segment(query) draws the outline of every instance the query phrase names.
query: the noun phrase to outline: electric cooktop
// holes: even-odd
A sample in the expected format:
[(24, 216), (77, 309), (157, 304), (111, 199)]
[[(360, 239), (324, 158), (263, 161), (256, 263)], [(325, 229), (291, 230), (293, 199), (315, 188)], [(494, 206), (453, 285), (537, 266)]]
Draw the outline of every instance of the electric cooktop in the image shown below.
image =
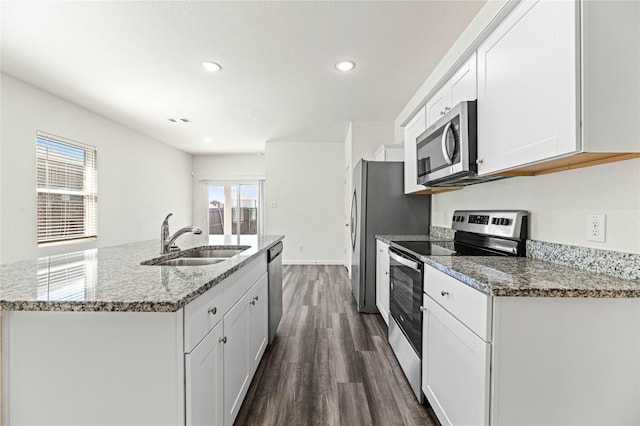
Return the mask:
[(528, 231), (528, 212), (520, 210), (497, 210), (493, 211), (455, 211), (452, 218), (452, 227), (456, 233), (453, 241), (392, 241), (392, 247), (405, 253), (421, 256), (524, 256)]

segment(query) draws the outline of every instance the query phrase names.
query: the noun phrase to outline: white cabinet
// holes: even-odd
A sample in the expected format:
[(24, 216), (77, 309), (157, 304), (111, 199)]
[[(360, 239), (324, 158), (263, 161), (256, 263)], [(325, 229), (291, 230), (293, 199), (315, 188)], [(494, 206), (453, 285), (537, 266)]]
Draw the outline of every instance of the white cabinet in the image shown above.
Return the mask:
[(224, 424), (232, 424), (236, 418), (254, 374), (268, 343), (267, 280), (266, 272), (247, 293), (225, 314), (223, 319), (224, 329)]
[(191, 353), (185, 355), (186, 419), (186, 425), (220, 425), (224, 422), (223, 399), (223, 325), (221, 321), (217, 326), (213, 328)]
[(488, 296), (425, 264), (425, 289), (423, 311), (422, 389), (442, 425), (495, 425), (640, 424), (640, 330), (640, 298), (528, 297), (504, 297)]
[(491, 298), (443, 273), (425, 265), (424, 276), (425, 287), (423, 318), (423, 344), (422, 389), (441, 422), (452, 425), (475, 425), (488, 424), (489, 414), (490, 355), (491, 351), (490, 339), (491, 333), (490, 328)]
[(389, 314), (390, 280), (389, 274), (390, 270), (389, 251), (389, 245), (381, 241), (377, 240), (376, 245), (376, 305), (382, 317), (388, 326), (389, 322), (388, 316)]
[(185, 308), (184, 342), (185, 346), (185, 410), (187, 425), (220, 424), (230, 425), (234, 422), (255, 372), (268, 343), (268, 293), (266, 266), (266, 258), (261, 258), (246, 266), (190, 303)]
[(409, 121), (404, 130), (404, 184), (405, 194), (413, 193), (426, 190), (424, 186), (417, 184), (417, 153), (416, 140), (418, 136), (426, 130), (425, 113), (425, 106)]
[(249, 346), (251, 369), (251, 375), (253, 376), (267, 347), (268, 341), (268, 278), (266, 273), (261, 278), (250, 291), (251, 297), (249, 309)]
[(456, 72), (439, 91), (428, 100), (426, 104), (426, 129), (434, 123), (445, 114), (454, 106), (463, 101), (474, 100), (477, 98), (476, 64), (476, 54), (474, 53)]
[(376, 151), (374, 157), (374, 161), (404, 161), (404, 145), (400, 144), (383, 144)]
[(252, 297), (249, 291), (242, 299), (224, 315), (224, 394), (224, 424), (232, 424), (240, 408), (249, 386), (251, 377), (251, 356), (249, 348), (249, 337), (250, 331), (249, 308)]
[(450, 313), (428, 296), (424, 295), (426, 310), (423, 314), (423, 390), (442, 424), (455, 425), (487, 425), (489, 420), (489, 396), (490, 344), (484, 341)]
[(578, 46), (576, 25), (578, 2), (570, 1), (523, 1), (489, 36), (477, 50), (478, 62), (478, 174), (488, 174), (579, 151), (578, 124), (577, 118), (579, 89), (578, 68)]

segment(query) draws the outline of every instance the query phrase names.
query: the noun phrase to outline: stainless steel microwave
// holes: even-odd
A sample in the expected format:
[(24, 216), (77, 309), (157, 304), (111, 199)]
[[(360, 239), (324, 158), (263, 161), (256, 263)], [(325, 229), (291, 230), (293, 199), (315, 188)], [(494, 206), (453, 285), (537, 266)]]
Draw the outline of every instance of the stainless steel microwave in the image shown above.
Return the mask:
[(417, 149), (417, 183), (431, 187), (467, 185), (473, 183), (477, 183), (477, 124), (476, 101), (466, 101), (458, 104), (431, 126), (416, 139)]

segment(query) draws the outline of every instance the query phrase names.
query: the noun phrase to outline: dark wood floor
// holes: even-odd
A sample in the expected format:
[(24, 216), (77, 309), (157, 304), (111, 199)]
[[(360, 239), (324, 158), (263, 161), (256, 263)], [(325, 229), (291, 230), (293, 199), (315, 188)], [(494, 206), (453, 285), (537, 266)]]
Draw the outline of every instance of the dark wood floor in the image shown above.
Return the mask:
[(356, 311), (346, 270), (340, 266), (285, 266), (283, 270), (283, 293), (284, 313), (274, 342), (267, 349), (236, 420), (236, 425), (296, 425), (303, 424), (326, 425), (435, 425), (426, 407), (419, 405), (408, 384), (387, 342), (386, 325), (380, 315), (360, 314)]

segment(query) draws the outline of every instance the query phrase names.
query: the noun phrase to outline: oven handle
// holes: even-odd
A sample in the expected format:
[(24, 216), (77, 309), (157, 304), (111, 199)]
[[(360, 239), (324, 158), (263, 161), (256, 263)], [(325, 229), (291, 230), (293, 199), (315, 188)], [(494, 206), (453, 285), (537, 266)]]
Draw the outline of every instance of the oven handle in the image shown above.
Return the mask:
[(408, 259), (404, 257), (402, 257), (394, 252), (392, 248), (391, 250), (390, 248), (389, 253), (390, 258), (402, 264), (403, 265), (419, 272), (421, 271), (420, 264), (414, 261)]

